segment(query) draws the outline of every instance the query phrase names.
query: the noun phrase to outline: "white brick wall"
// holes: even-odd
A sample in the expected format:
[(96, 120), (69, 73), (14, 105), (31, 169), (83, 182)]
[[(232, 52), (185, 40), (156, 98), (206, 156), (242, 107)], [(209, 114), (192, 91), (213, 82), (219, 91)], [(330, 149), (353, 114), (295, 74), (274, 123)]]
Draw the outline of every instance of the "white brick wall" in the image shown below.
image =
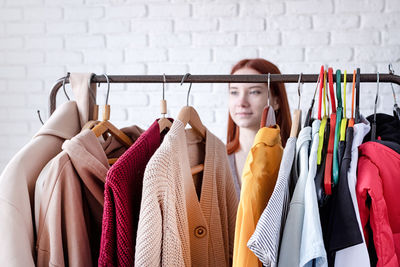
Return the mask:
[[(360, 67), (362, 72), (387, 72), (387, 64), (393, 61), (396, 72), (400, 75), (400, 0), (305, 0), (297, 1), (285, 0), (277, 1), (255, 0), (244, 1), (140, 0), (0, 0), (0, 128), (0, 171), (14, 154), (25, 144), (41, 126), (35, 110), (40, 109), (43, 119), (47, 118), (46, 110), (49, 92), (55, 81), (69, 71), (121, 74), (180, 74), (188, 72), (195, 74), (227, 74), (235, 62), (243, 58), (263, 57), (276, 63), (283, 73), (318, 73), (321, 64), (327, 64), (335, 68), (347, 69), (350, 74), (355, 67)], [(162, 88), (162, 84), (112, 84), (111, 88), (112, 120), (119, 127), (135, 123), (144, 128), (151, 124), (159, 114), (159, 103)], [(196, 107), (204, 123), (224, 141), (227, 112), (227, 84), (193, 84), (190, 102)], [(182, 105), (186, 105), (186, 91), (189, 85), (168, 84), (166, 92), (169, 115), (174, 118)], [(363, 84), (361, 107), (364, 114), (371, 114), (376, 84)], [(393, 103), (390, 84), (382, 84), (378, 110), (390, 114)], [(300, 108), (307, 110), (315, 85), (305, 84)], [(287, 83), (287, 88), (291, 107), (297, 104), (296, 85)], [(98, 90), (98, 103), (104, 104), (106, 86), (102, 85)], [(56, 101), (61, 102), (67, 101), (61, 90)], [(400, 86), (395, 86), (398, 102), (400, 102)], [(67, 84), (67, 90), (71, 96), (71, 89)]]

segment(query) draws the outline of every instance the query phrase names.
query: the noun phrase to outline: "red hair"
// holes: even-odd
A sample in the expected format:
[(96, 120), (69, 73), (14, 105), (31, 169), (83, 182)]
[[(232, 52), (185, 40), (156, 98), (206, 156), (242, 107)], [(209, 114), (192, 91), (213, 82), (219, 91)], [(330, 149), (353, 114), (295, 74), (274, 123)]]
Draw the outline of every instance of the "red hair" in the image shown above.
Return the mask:
[[(279, 104), (279, 109), (275, 111), (276, 121), (280, 128), (280, 130), (282, 145), (284, 147), (289, 136), (291, 127), (291, 117), (290, 110), (285, 87), (284, 83), (271, 83), (270, 87), (270, 91), (277, 100)], [(240, 61), (232, 67), (231, 74), (235, 73), (238, 69), (247, 68), (253, 69), (262, 74), (281, 74), (280, 69), (272, 63), (264, 59), (258, 58), (254, 59), (244, 59)], [(228, 120), (227, 143), (227, 151), (229, 155), (237, 151), (239, 147), (239, 128), (232, 119), (228, 112)]]

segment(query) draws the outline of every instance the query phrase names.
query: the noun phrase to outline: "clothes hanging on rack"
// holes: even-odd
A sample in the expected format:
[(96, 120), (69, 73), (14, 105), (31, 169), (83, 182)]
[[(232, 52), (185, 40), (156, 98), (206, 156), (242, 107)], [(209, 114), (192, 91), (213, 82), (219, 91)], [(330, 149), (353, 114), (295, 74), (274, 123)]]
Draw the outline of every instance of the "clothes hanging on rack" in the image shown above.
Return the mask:
[(236, 221), (233, 266), (262, 266), (258, 258), (248, 249), (247, 244), (256, 227), (258, 221), (270, 198), (274, 189), (283, 152), (281, 144), (280, 129), (278, 125), (271, 127), (262, 127), (257, 133), (252, 147), (249, 153), (244, 166), (242, 178), (243, 183)]
[(104, 191), (104, 207), (102, 223), (102, 233), (99, 260), (98, 259), (99, 266), (134, 266), (134, 261), (137, 226), (138, 225), (141, 199), (143, 187), (143, 178), (145, 167), (152, 156), (161, 143), (163, 133), (160, 134), (159, 124), (156, 120), (134, 143), (119, 159), (109, 170), (106, 179)]
[(93, 87), (89, 88), (87, 82), (91, 74), (85, 74), (71, 73), (72, 78), (71, 82), (74, 81), (73, 92), (76, 99), (87, 99), (78, 103), (74, 101), (68, 102), (60, 106), (55, 114), (48, 119), (31, 141), (24, 146), (11, 160), (7, 165), (0, 177), (0, 235), (3, 239), (0, 243), (0, 262), (9, 266), (34, 266), (35, 250), (34, 218), (31, 216), (34, 212), (34, 191), (36, 181), (43, 167), (55, 156), (61, 151), (61, 146), (65, 139), (69, 139), (78, 134), (85, 121), (90, 117), (87, 105), (92, 102), (88, 91), (96, 89)]
[(318, 219), (320, 218), (314, 180), (317, 172), (317, 155), (319, 140), (319, 132), (321, 121), (319, 120), (314, 120), (312, 124), (312, 140), (309, 159), (309, 168), (304, 193), (304, 216), (300, 247), (300, 258), (299, 262), (301, 267), (306, 266), (327, 266), (327, 257), (324, 245), (320, 220)]
[(353, 128), (354, 129), (353, 140), (351, 147), (351, 159), (349, 169), (347, 173), (348, 186), (359, 229), (363, 242), (359, 244), (347, 247), (340, 250), (336, 251), (335, 262), (335, 267), (340, 267), (367, 266), (371, 266), (363, 232), (363, 229), (361, 224), (356, 193), (357, 175), (358, 152), (358, 148), (361, 144), (365, 136), (370, 130), (370, 123), (361, 115), (361, 122), (354, 125)]
[[(299, 176), (295, 188), (290, 204), (288, 214), (283, 233), (279, 257), (278, 266), (298, 266), (300, 261), (300, 255), (301, 235), (303, 227), (304, 209), (304, 200), (305, 188), (308, 172), (308, 162), (309, 148), (311, 140), (311, 127), (307, 126), (300, 131), (296, 145), (296, 155), (294, 164), (294, 168), (298, 169)], [(286, 255), (292, 255), (289, 257)]]
[[(69, 264), (75, 266), (92, 266), (98, 260), (100, 244), (104, 198), (104, 184), (109, 167), (107, 156), (118, 157), (127, 149), (111, 136), (101, 144), (95, 135), (91, 130), (86, 129), (71, 139), (64, 142), (62, 147), (63, 151), (53, 159), (46, 173), (40, 175), (46, 178), (42, 184), (37, 184), (37, 187), (43, 186), (40, 202), (39, 221), (37, 236), (37, 266), (47, 266), (51, 265), (62, 266)], [(122, 130), (129, 136), (135, 140), (143, 130), (134, 126)]]
[(290, 196), (289, 187), (292, 182), (291, 171), (293, 163), (296, 145), (297, 137), (290, 137), (287, 141), (283, 153), (282, 159), (280, 164), (278, 176), (275, 187), (272, 193), (271, 197), (258, 222), (254, 232), (247, 244), (248, 248), (257, 256), (264, 266), (277, 266), (279, 246), (283, 230), (285, 223), (290, 201)]
[[(136, 243), (135, 260), (135, 266), (229, 266), (232, 256), (234, 227), (238, 202), (227, 158), (225, 147), (222, 142), (207, 130), (206, 132), (204, 170), (200, 188), (201, 194), (199, 198), (191, 173), (188, 150), (188, 145), (195, 140), (197, 135), (191, 130), (185, 131), (183, 122), (175, 120), (160, 146), (150, 160), (146, 168), (143, 181), (143, 192)], [(199, 141), (194, 141), (199, 145)]]

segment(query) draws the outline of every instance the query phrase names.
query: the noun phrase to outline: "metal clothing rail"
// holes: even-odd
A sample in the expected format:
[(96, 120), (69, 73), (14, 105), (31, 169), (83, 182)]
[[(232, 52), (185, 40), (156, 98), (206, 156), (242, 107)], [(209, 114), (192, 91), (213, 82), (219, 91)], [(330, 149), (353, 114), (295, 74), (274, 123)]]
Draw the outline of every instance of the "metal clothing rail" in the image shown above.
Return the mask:
[[(253, 83), (267, 82), (267, 74), (260, 74), (258, 75), (190, 75), (183, 81), (186, 83)], [(171, 83), (181, 83), (182, 79), (184, 75), (110, 75), (108, 76), (110, 83), (164, 83), (162, 82)], [(52, 114), (56, 107), (56, 96), (63, 83), (69, 83), (68, 77), (64, 77), (59, 79), (53, 87), (50, 94), (50, 114)], [(298, 83), (299, 74), (270, 74), (270, 82)], [(394, 83), (400, 86), (400, 76), (392, 74), (379, 74), (379, 83)], [(302, 74), (301, 81), (303, 83), (316, 83), (318, 79), (318, 74)], [(377, 74), (360, 74), (360, 82), (377, 82)], [(94, 75), (90, 81), (94, 83), (106, 83), (107, 81), (105, 75)], [(353, 78), (353, 74), (347, 74), (347, 81), (352, 82)], [(336, 75), (334, 74), (333, 80), (336, 81)], [(341, 78), (343, 81), (344, 74), (342, 74)]]

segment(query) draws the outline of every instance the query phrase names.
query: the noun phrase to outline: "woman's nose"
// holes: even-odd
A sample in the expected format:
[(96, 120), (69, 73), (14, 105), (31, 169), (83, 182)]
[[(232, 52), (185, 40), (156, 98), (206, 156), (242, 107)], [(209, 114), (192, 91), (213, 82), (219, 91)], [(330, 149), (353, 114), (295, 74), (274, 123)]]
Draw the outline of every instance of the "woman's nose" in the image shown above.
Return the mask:
[(239, 97), (238, 102), (238, 106), (243, 107), (247, 107), (249, 104), (246, 94), (240, 94)]

